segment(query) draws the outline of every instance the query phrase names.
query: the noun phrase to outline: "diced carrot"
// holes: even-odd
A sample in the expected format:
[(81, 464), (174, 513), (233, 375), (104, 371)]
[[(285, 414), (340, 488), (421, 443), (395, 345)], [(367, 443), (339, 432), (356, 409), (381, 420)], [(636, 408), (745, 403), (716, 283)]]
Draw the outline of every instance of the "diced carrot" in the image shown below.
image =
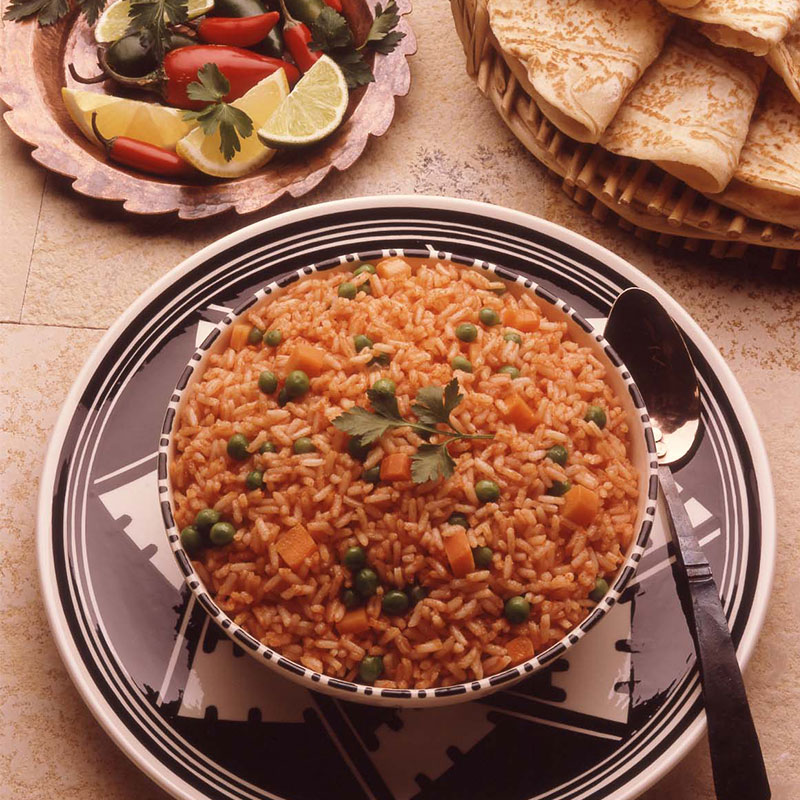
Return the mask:
[(452, 571), (455, 577), (461, 578), (475, 570), (474, 558), (465, 530), (460, 530), (444, 539), (444, 545), (446, 554)]
[(370, 626), (368, 617), (365, 608), (362, 607), (346, 612), (342, 619), (336, 623), (337, 630), (341, 634), (357, 634), (369, 630)]
[(533, 644), (529, 638), (522, 636), (510, 640), (506, 645), (507, 652), (511, 659), (510, 666), (516, 666), (533, 657), (534, 653)]
[(295, 347), (288, 360), (287, 367), (288, 371), (298, 370), (302, 370), (312, 377), (319, 376), (323, 370), (324, 362), (324, 351), (310, 345), (299, 343)]
[(519, 431), (528, 431), (535, 427), (538, 420), (535, 413), (521, 396), (517, 393), (513, 393), (504, 399), (508, 410), (507, 410), (504, 416), (505, 420), (515, 425)]
[(380, 479), (383, 481), (393, 481), (410, 480), (412, 476), (411, 471), (411, 459), (409, 455), (405, 453), (393, 453), (384, 457), (381, 462), (380, 471)]
[(233, 325), (231, 334), (230, 345), (234, 350), (239, 351), (243, 349), (247, 346), (249, 333), (252, 328), (251, 325), (240, 323)]
[(297, 525), (281, 535), (276, 542), (276, 548), (280, 556), (291, 570), (295, 570), (310, 556), (317, 551), (317, 544), (305, 528), (301, 525)]
[(504, 324), (522, 332), (534, 332), (539, 329), (540, 315), (535, 310), (519, 308), (517, 309), (507, 309), (503, 315), (503, 320)]
[(412, 269), (410, 264), (402, 258), (394, 257), (381, 260), (376, 266), (377, 274), (382, 278), (387, 279), (395, 277), (408, 277), (411, 273)]
[(565, 501), (562, 511), (562, 516), (583, 527), (587, 527), (593, 521), (599, 510), (600, 499), (597, 493), (577, 483), (564, 495)]

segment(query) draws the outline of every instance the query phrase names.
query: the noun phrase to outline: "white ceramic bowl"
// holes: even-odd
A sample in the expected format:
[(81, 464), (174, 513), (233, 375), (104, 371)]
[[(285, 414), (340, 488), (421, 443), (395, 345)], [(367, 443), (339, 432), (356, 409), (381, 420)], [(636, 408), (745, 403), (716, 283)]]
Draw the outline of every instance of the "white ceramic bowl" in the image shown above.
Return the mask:
[(526, 276), (463, 254), (437, 253), (438, 257), (452, 261), (466, 268), (493, 272), (500, 278), (532, 292), (544, 315), (551, 319), (567, 320), (570, 337), (579, 344), (588, 346), (607, 368), (607, 379), (625, 409), (630, 428), (631, 459), (639, 477), (639, 500), (635, 533), (625, 559), (606, 595), (579, 625), (554, 644), (528, 661), (486, 678), (445, 687), (425, 689), (385, 689), (346, 681), (321, 674), (290, 660), (260, 642), (239, 626), (217, 606), (195, 570), (180, 542), (179, 532), (174, 523), (172, 489), (168, 479), (169, 465), (174, 454), (173, 441), (174, 427), (188, 386), (204, 372), (209, 356), (226, 348), (230, 327), (254, 305), (267, 296), (274, 296), (291, 283), (319, 272), (334, 269), (348, 269), (350, 262), (388, 256), (431, 257), (429, 251), (388, 249), (379, 252), (353, 253), (277, 276), (223, 319), (195, 351), (178, 381), (165, 416), (159, 452), (159, 494), (168, 540), (189, 588), (212, 619), (234, 642), (273, 671), (310, 689), (327, 693), (345, 700), (375, 705), (411, 707), (431, 707), (471, 700), (510, 686), (550, 664), (581, 640), (612, 608), (633, 576), (644, 551), (653, 524), (657, 493), (657, 461), (650, 423), (639, 391), (619, 358), (600, 333), (568, 305)]

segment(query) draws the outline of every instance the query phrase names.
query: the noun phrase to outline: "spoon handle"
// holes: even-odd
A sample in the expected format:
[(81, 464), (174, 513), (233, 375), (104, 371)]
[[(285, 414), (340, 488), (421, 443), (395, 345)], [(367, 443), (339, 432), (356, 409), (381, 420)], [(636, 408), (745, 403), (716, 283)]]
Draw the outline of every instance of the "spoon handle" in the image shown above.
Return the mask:
[(709, 564), (699, 544), (669, 467), (659, 466), (659, 479), (669, 512), (668, 516), (676, 549), (676, 559), (687, 584), (690, 603), (685, 602), (685, 591), (681, 592), (684, 610), (695, 644), (707, 720), (712, 771), (718, 800), (769, 800), (771, 794), (758, 738), (749, 707), (741, 673), (716, 584)]

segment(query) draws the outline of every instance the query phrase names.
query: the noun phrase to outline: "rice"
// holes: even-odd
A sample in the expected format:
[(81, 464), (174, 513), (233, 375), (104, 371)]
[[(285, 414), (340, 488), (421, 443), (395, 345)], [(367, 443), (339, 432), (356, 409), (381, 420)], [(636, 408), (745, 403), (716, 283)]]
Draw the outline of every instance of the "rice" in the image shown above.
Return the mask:
[[(444, 686), (497, 673), (516, 661), (507, 644), (525, 637), (539, 653), (581, 622), (595, 604), (589, 597), (597, 579), (616, 572), (633, 535), (637, 502), (637, 474), (629, 459), (628, 426), (622, 406), (607, 383), (604, 366), (591, 351), (568, 338), (566, 321), (546, 319), (529, 291), (492, 292), (503, 285), (478, 272), (435, 260), (414, 262), (411, 277), (357, 276), (337, 271), (301, 280), (247, 312), (247, 322), (261, 330), (280, 329), (281, 345), (229, 347), (211, 357), (203, 375), (189, 386), (175, 431), (175, 455), (170, 468), (178, 527), (191, 525), (200, 509), (215, 508), (237, 529), (232, 544), (207, 548), (196, 555), (195, 567), (218, 605), (257, 639), (310, 669), (343, 679), (356, 680), (364, 655), (382, 656), (383, 671), (375, 686), (406, 688)], [(412, 454), (423, 441), (408, 428), (393, 429), (376, 443), (362, 464), (347, 453), (347, 437), (331, 421), (353, 406), (368, 407), (366, 391), (380, 376), (395, 381), (400, 412), (407, 418), (420, 388), (446, 385), (454, 375), (449, 362), (458, 354), (472, 361), (473, 373), (456, 372), (464, 398), (450, 419), (461, 432), (496, 434), (493, 440), (460, 440), (449, 446), (457, 468), (449, 479), (414, 485), (411, 481), (368, 483), (360, 475), (392, 452)], [(325, 366), (304, 397), (278, 408), (277, 396), (260, 393), (257, 378), (264, 369), (285, 378), (290, 354), (298, 343), (312, 344), (325, 352)], [(370, 629), (341, 635), (337, 627), (347, 612), (341, 595), (354, 581), (340, 559), (350, 546), (363, 546), (381, 586), (364, 604)], [(468, 545), (492, 549), (491, 566), (454, 577), (444, 546), (455, 528), (446, 521), (455, 511), (469, 518)], [(563, 516), (565, 497), (547, 493), (555, 481), (568, 481), (598, 494), (600, 511), (586, 528)], [(478, 310), (487, 306), (500, 313), (526, 308), (538, 316), (538, 330), (522, 334), (521, 345), (504, 339), (505, 325), (478, 325)], [(312, 537), (317, 550), (293, 569), (284, 562), (278, 543), (285, 532), (299, 525)], [(424, 586), (428, 596), (399, 616), (387, 616), (380, 605), (387, 590)], [(536, 426), (524, 433), (504, 420), (512, 387), (536, 414)], [(512, 625), (503, 614), (506, 598), (521, 594), (532, 606), (528, 621)], [(248, 437), (250, 458), (235, 462), (226, 453), (227, 440), (236, 432)], [(369, 282), (372, 292), (351, 300), (338, 297), (337, 286), (346, 280)], [(500, 486), (498, 502), (479, 503), (475, 482), (488, 478)], [(471, 344), (455, 338), (456, 324), (472, 320), (479, 332)], [(602, 406), (608, 418), (603, 428), (583, 418), (589, 404)], [(555, 444), (566, 445), (570, 459), (564, 468), (545, 456)], [(252, 470), (263, 471), (264, 489), (247, 491), (244, 477)], [(316, 448), (312, 454), (294, 455), (291, 443), (308, 436)], [(353, 336), (366, 333), (375, 344), (368, 352), (356, 353)], [(516, 380), (496, 370), (509, 362), (522, 372)], [(259, 447), (270, 440), (278, 452), (260, 454)], [(388, 366), (372, 363), (382, 352), (390, 355)]]

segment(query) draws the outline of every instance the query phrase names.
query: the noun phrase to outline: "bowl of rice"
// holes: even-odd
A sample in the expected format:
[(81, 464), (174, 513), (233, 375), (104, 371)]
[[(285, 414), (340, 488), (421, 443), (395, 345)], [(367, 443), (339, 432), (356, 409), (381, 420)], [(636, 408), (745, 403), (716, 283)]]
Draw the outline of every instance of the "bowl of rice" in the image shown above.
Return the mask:
[(373, 705), (432, 706), (478, 698), (545, 668), (588, 633), (612, 609), (636, 570), (653, 524), (656, 480), (653, 436), (640, 394), (620, 360), (599, 332), (569, 306), (525, 275), (458, 255), (386, 250), (377, 258), (351, 254), (304, 268), (267, 284), (218, 324), (192, 356), (169, 401), (159, 451), (159, 494), (169, 542), (189, 588), (216, 624), (244, 650), (280, 674), (309, 688)]

